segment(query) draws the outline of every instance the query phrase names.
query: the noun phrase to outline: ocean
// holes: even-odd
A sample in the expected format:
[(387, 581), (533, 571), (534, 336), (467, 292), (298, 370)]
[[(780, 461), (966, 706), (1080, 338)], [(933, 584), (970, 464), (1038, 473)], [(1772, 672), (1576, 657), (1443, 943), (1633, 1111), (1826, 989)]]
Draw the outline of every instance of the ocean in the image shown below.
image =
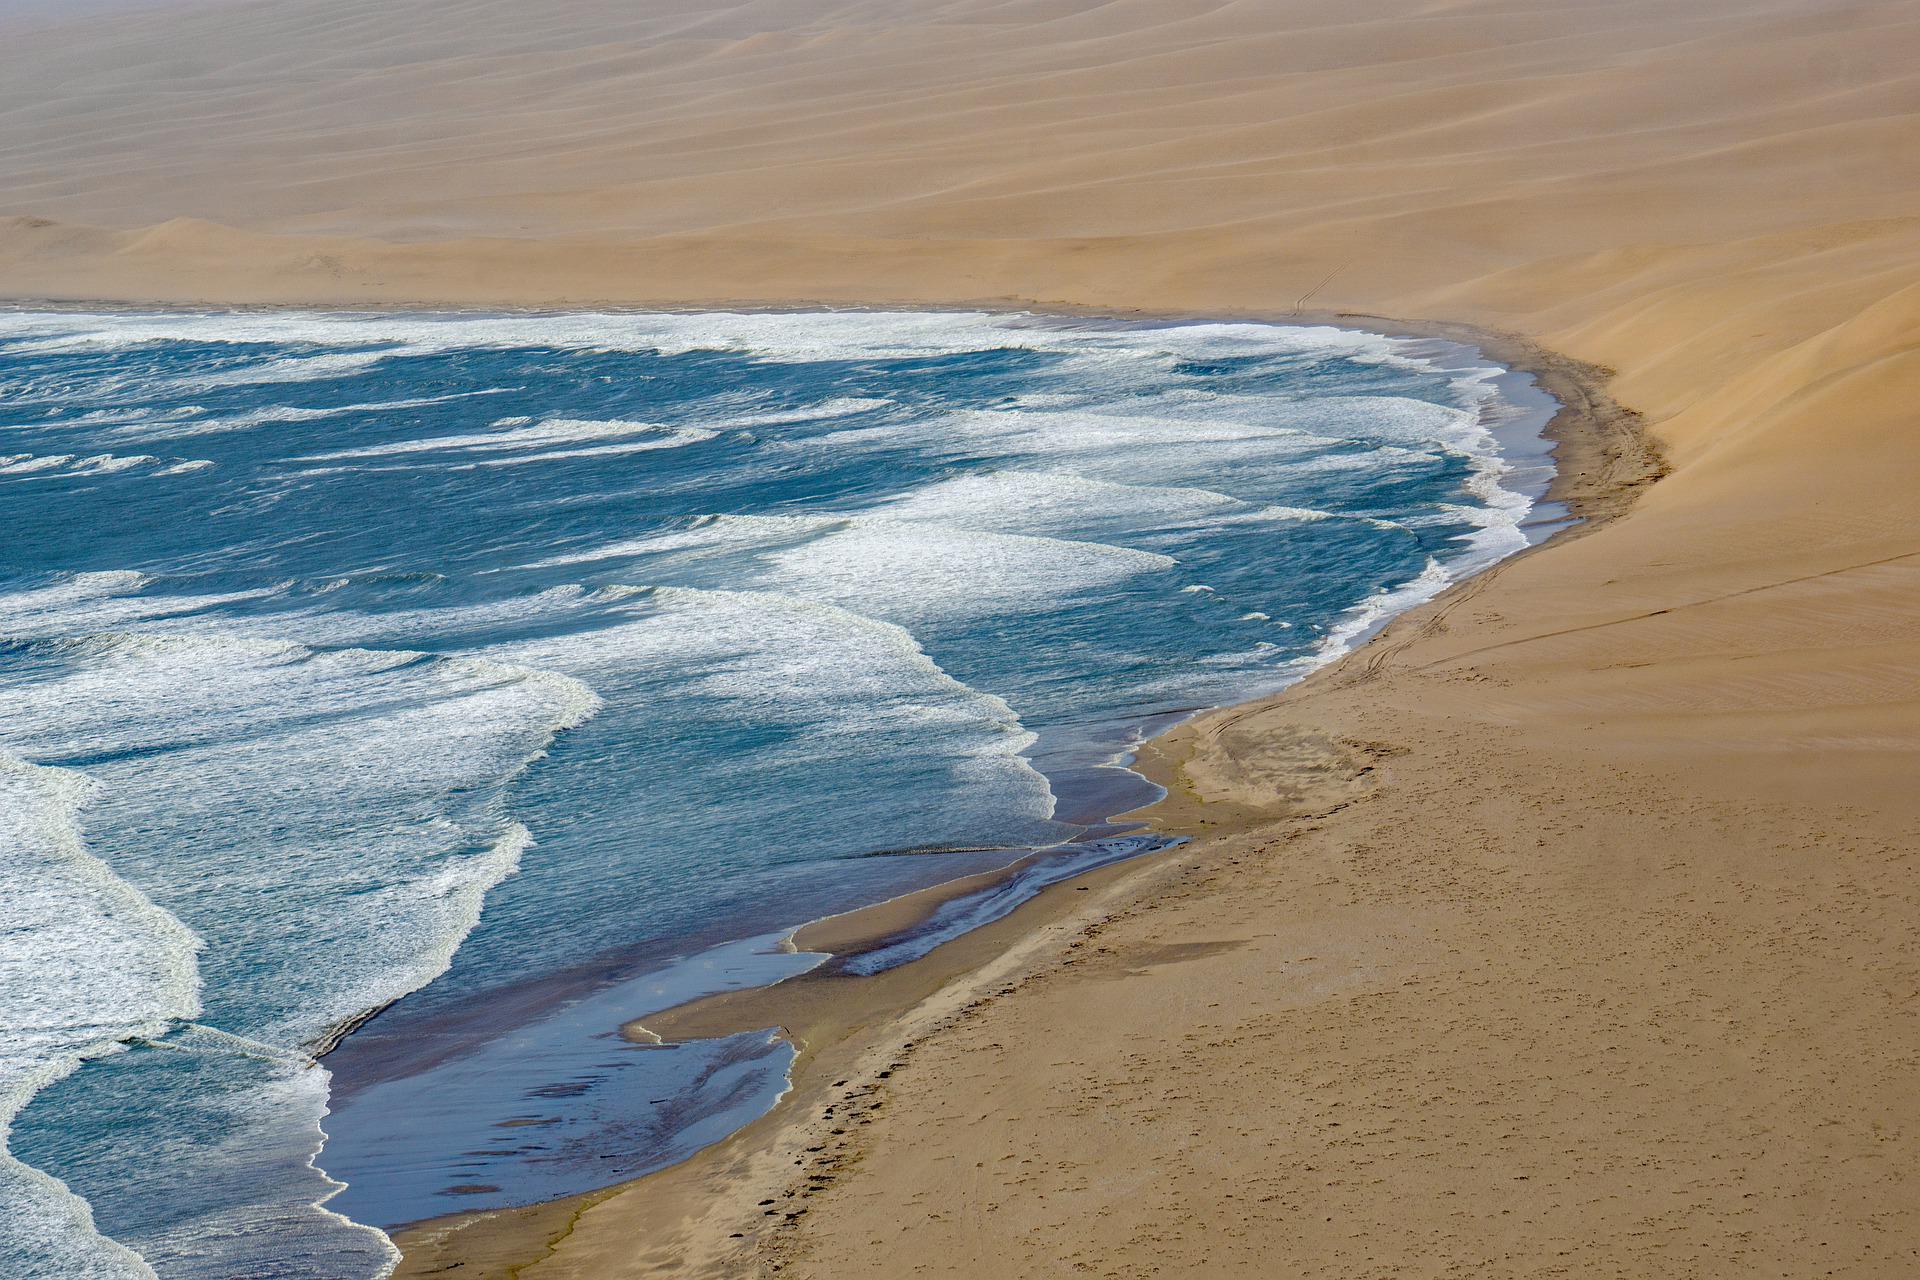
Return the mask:
[(779, 1098), (793, 1051), (771, 1028), (661, 1049), (621, 1039), (621, 1022), (707, 992), (774, 981), (824, 962), (785, 943), (807, 921), (993, 867), (1019, 871), (843, 966), (865, 973), (912, 958), (1081, 868), (1151, 852), (1161, 841), (1111, 818), (1155, 797), (1125, 766), (1138, 742), (1195, 710), (1273, 692), (1346, 651), (1391, 617), (1554, 529), (1547, 395), (1466, 346), (1314, 326), (1127, 322), (962, 312), (481, 314), (11, 311), (0, 315), (0, 1268), (30, 1277), (374, 1277), (393, 1265), (386, 1228), (457, 1210), (533, 1202), (638, 1176), (722, 1136)]

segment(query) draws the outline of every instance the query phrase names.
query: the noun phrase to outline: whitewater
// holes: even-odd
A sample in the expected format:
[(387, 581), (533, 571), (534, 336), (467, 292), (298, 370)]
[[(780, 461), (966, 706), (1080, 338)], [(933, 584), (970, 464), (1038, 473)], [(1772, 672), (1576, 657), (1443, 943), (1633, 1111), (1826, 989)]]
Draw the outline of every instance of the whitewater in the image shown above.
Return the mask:
[(487, 314), (0, 311), (0, 896), (0, 1268), (30, 1277), (380, 1277), (396, 1260), (386, 1230), (431, 1216), (560, 1196), (658, 1168), (723, 1135), (779, 1098), (793, 1050), (769, 1029), (662, 1050), (619, 1040), (622, 1022), (704, 992), (776, 980), (826, 961), (783, 945), (808, 920), (993, 867), (1020, 873), (846, 966), (864, 973), (909, 959), (1078, 869), (1152, 850), (1154, 839), (1108, 819), (1153, 797), (1124, 764), (1140, 740), (1198, 709), (1274, 692), (1345, 652), (1395, 615), (1536, 541), (1565, 519), (1549, 502), (1551, 401), (1529, 379), (1456, 344), (1297, 324), (1120, 322), (969, 312)]

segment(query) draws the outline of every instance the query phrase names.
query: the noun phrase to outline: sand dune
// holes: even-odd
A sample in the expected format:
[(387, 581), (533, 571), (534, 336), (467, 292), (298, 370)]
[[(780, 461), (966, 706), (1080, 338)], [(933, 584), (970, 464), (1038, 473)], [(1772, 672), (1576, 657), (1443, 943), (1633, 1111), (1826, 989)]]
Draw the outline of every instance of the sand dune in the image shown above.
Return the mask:
[[(1396, 627), (1365, 653), (1270, 706), (1211, 717), (1168, 744), (1182, 822), (1231, 813), (1244, 830), (1111, 878), (969, 985), (959, 979), (894, 1024), (814, 1048), (851, 1080), (674, 1173), (586, 1209), (510, 1226), (498, 1257), (559, 1249), (525, 1276), (718, 1272), (814, 1275), (1910, 1275), (1920, 1268), (1920, 951), (1920, 785), (1920, 10), (1819, 0), (1379, 0), (1093, 0), (695, 3), (236, 0), (22, 32), (0, 58), (0, 292), (16, 297), (329, 302), (1025, 301), (1091, 307), (1283, 314), (1306, 294), (1314, 307), (1478, 323), (1616, 370), (1612, 394), (1645, 416), (1672, 469), (1625, 517), (1513, 563)], [(1322, 807), (1275, 791), (1292, 776), (1341, 785)], [(862, 1125), (820, 1117), (854, 1089)]]

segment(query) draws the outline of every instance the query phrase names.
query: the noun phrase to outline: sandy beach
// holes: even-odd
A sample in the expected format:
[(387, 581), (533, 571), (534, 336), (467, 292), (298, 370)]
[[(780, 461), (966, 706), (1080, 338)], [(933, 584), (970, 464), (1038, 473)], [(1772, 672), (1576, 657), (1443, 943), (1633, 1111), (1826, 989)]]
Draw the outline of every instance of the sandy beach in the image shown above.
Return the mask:
[[(1198, 837), (1177, 852), (1095, 874), (891, 976), (794, 990), (783, 1019), (811, 1054), (783, 1108), (688, 1163), (610, 1194), (433, 1225), (405, 1239), (405, 1275), (1911, 1276), (1920, 1266), (1920, 960), (1914, 860), (1920, 837), (1920, 465), (1920, 18), (1910, 6), (1806, 0), (1527, 4), (1024, 0), (669, 5), (239, 0), (25, 26), (0, 57), (0, 297), (326, 304), (968, 303), (1285, 318), (1293, 309), (1470, 326), (1577, 361), (1557, 387), (1583, 424), (1562, 455), (1562, 483), (1595, 520), (1408, 615), (1362, 650), (1271, 702), (1206, 715), (1155, 745), (1144, 762), (1172, 791), (1159, 821)], [(681, 1035), (743, 1011), (703, 1006), (647, 1029)], [(1610, 402), (1636, 415), (1667, 474), (1655, 470)]]

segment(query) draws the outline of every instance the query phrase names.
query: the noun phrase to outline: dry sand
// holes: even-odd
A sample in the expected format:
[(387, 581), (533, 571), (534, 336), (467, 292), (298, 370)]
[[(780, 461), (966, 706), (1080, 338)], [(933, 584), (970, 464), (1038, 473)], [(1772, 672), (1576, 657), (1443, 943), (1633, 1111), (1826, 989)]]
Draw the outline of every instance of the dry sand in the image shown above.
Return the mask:
[(1276, 313), (1311, 292), (1313, 306), (1479, 323), (1617, 371), (1611, 393), (1644, 416), (1673, 469), (1623, 517), (1482, 577), (1276, 703), (1209, 716), (1166, 744), (1176, 821), (1227, 829), (1177, 856), (1106, 874), (969, 943), (969, 961), (873, 993), (787, 1109), (688, 1165), (619, 1193), (416, 1238), (413, 1269), (489, 1275), (511, 1260), (527, 1278), (665, 1273), (822, 1276), (1913, 1276), (1920, 1262), (1920, 222), (1920, 8), (1810, 0), (1342, 0), (872, 0), (871, 4), (602, 0), (241, 0), (17, 33), (0, 62), (1, 295), (78, 298), (546, 303), (1022, 300), (1093, 307)]

